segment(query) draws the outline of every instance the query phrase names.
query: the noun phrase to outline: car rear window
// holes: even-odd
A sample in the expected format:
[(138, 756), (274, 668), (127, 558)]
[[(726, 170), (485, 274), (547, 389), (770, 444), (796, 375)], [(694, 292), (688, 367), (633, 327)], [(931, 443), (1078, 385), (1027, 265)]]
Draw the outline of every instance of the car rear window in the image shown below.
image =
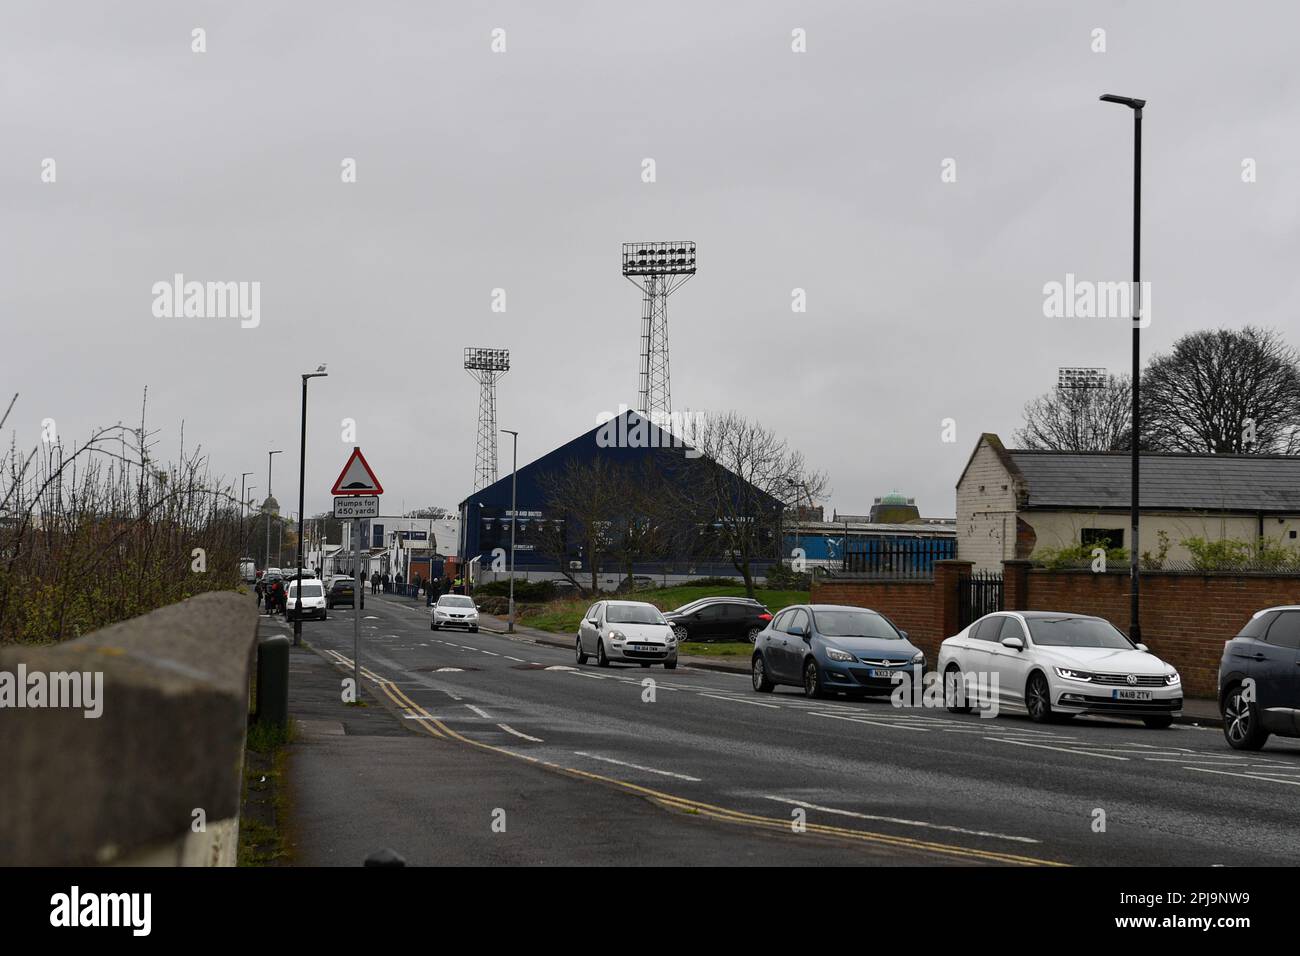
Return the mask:
[[(317, 583), (304, 582), (302, 585), (302, 597), (321, 597), (323, 592), (321, 585)], [(296, 595), (297, 589), (297, 584), (291, 584), (290, 589), (291, 595)]]

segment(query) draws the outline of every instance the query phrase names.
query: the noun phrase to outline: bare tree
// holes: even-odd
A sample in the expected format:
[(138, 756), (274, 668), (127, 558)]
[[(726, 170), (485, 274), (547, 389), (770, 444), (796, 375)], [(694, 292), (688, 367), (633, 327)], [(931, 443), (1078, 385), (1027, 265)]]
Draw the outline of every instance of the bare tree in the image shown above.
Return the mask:
[(734, 565), (752, 598), (755, 587), (755, 562), (778, 554), (781, 517), (784, 507), (798, 496), (814, 499), (826, 493), (826, 475), (810, 471), (802, 455), (765, 427), (734, 412), (707, 419), (693, 434), (699, 459), (686, 459), (691, 480), (686, 490), (697, 502), (697, 514), (709, 523), (718, 548)]
[(1177, 340), (1170, 353), (1154, 357), (1142, 381), (1143, 433), (1148, 444), (1160, 450), (1209, 453), (1294, 454), (1300, 452), (1300, 373), (1296, 352), (1273, 330), (1247, 327), (1239, 331), (1225, 329), (1194, 332)]
[(1030, 401), (1024, 408), (1025, 425), (1016, 431), (1014, 436), (1018, 447), (1026, 449), (1081, 452), (1123, 450), (1130, 447), (1132, 390), (1130, 377), (1110, 375), (1103, 386), (1091, 388), (1057, 388)]
[(600, 571), (611, 544), (610, 535), (611, 516), (618, 512), (621, 487), (616, 465), (605, 458), (597, 457), (587, 462), (570, 459), (557, 471), (544, 473), (538, 479), (546, 501), (548, 516), (540, 525), (538, 546), (543, 554), (556, 560), (560, 571), (571, 581), (581, 587), (569, 568), (569, 562), (577, 552), (586, 563), (592, 594), (597, 590)]

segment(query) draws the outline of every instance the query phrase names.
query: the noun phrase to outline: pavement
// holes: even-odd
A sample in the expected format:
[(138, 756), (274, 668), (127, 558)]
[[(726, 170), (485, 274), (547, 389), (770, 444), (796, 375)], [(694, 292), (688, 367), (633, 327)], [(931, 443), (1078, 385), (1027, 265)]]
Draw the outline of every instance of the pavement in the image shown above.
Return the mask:
[(745, 673), (681, 662), (679, 669), (577, 666), (569, 643), (556, 635), (430, 632), (424, 604), (378, 596), (361, 611), (365, 708), (345, 707), (339, 683), (351, 670), (353, 612), (343, 608), (303, 628), (310, 647), (292, 655), (291, 711), (300, 728), (289, 759), (294, 852), (299, 863), (354, 865), (379, 847), (391, 847), (414, 863), (706, 864), (711, 863), (988, 863), (1002, 865), (1291, 865), (1300, 849), (1293, 804), (1300, 781), (1300, 742), (1275, 739), (1258, 755), (1231, 751), (1217, 730), (1187, 724), (1156, 731), (1130, 721), (1085, 718), (1046, 727), (1006, 713), (994, 719), (872, 700), (808, 700), (794, 687), (756, 695)]

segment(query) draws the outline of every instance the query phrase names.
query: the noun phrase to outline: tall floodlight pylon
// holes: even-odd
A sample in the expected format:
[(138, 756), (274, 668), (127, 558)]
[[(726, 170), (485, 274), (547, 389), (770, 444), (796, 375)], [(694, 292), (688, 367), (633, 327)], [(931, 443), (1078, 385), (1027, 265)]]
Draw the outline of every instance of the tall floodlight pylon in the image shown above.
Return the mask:
[(477, 431), (474, 489), (476, 491), (497, 481), (496, 381), (510, 369), (509, 349), (466, 348), (464, 354), (464, 367), (480, 385), (480, 398)]
[(643, 295), (639, 384), (639, 413), (654, 423), (667, 423), (671, 411), (671, 404), (667, 326), (667, 297), (696, 273), (696, 246), (692, 241), (623, 243), (623, 275), (641, 290)]

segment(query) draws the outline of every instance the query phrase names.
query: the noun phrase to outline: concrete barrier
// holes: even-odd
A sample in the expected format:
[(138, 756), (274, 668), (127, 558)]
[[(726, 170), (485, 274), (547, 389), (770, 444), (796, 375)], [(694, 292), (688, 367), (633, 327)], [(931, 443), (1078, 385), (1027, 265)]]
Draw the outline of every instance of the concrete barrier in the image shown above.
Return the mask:
[[(225, 592), (204, 594), (59, 645), (0, 648), (0, 865), (234, 865), (236, 853), (251, 669), (256, 645), (257, 610), (248, 596)], [(45, 683), (44, 704), (36, 693), (43, 674)], [(50, 675), (83, 675), (79, 688), (75, 680)], [(6, 690), (24, 694), (18, 706)]]

